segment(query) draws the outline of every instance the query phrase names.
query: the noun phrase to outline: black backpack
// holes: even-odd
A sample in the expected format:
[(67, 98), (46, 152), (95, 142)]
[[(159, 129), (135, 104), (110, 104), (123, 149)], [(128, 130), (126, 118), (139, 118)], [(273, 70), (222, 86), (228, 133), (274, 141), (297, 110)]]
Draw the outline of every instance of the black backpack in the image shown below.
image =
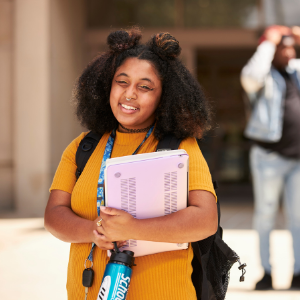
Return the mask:
[[(215, 234), (203, 240), (192, 242), (194, 257), (192, 261), (193, 270), (192, 277), (192, 281), (195, 288), (198, 300), (224, 300), (228, 288), (229, 280), (229, 273), (232, 266), (235, 262), (239, 263), (238, 269), (242, 271), (242, 276), (240, 277), (240, 281), (244, 281), (244, 277), (246, 264), (241, 264), (239, 257), (222, 239), (223, 231), (222, 227), (220, 227), (220, 205), (218, 199), (217, 203), (218, 215), (218, 229)], [(89, 132), (82, 140), (80, 143), (76, 153), (76, 162), (77, 166), (76, 177), (78, 179), (82, 172), (89, 158), (93, 152), (101, 138), (101, 136), (93, 132)], [(172, 135), (168, 135), (159, 142), (156, 151), (171, 150), (177, 150), (182, 140)], [(214, 181), (214, 188), (217, 189), (217, 185)]]

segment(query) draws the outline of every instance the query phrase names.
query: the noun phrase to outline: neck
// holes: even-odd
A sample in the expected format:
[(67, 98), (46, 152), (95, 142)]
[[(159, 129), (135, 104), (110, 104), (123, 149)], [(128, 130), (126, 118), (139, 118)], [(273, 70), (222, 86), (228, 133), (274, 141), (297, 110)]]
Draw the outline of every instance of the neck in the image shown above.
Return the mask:
[(272, 63), (275, 68), (276, 69), (280, 71), (285, 71), (287, 66), (288, 65), (279, 64), (275, 62)]
[(153, 125), (152, 123), (150, 126), (149, 126), (145, 128), (137, 129), (132, 129), (124, 127), (121, 123), (119, 123), (119, 127), (118, 130), (123, 133), (133, 133), (148, 132)]

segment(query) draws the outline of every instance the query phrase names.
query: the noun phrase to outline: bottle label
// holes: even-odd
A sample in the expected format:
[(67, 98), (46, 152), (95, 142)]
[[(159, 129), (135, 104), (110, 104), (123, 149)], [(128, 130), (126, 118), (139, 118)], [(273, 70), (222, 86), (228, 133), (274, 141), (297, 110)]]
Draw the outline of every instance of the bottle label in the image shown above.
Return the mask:
[(132, 271), (130, 268), (123, 265), (113, 264), (108, 264), (105, 271), (100, 289), (98, 295), (97, 300), (125, 300), (127, 295), (128, 290)]

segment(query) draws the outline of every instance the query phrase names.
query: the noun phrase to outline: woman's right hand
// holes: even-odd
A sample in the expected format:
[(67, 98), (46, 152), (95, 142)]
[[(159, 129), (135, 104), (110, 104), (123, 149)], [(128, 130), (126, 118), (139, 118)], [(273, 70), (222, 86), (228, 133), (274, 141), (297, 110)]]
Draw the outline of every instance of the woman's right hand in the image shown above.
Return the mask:
[[(109, 242), (107, 242), (103, 240), (104, 236), (100, 234), (95, 230), (93, 230), (93, 237), (94, 235), (93, 241), (97, 246), (98, 247), (102, 250), (110, 250), (114, 249), (114, 247), (113, 243)], [(126, 244), (126, 241), (118, 241), (117, 243), (117, 247), (120, 248)]]
[[(105, 250), (110, 250), (114, 249), (114, 246), (112, 242), (108, 242), (104, 235), (98, 232), (97, 229), (97, 222), (101, 220), (101, 217), (97, 217), (93, 222), (94, 225), (92, 229), (92, 239), (93, 241), (100, 249)], [(120, 248), (126, 244), (126, 241), (117, 241), (117, 245), (119, 249)]]

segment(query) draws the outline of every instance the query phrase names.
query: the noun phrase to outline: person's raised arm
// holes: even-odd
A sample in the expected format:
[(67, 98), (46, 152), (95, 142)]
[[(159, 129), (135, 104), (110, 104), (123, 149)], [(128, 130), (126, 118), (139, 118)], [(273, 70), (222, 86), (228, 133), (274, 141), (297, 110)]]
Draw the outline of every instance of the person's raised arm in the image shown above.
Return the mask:
[(296, 43), (299, 45), (300, 45), (300, 26), (293, 26), (292, 29), (292, 34), (294, 38)]
[(244, 89), (248, 93), (255, 93), (263, 86), (265, 78), (270, 71), (272, 64), (277, 45), (280, 43), (282, 36), (276, 29), (270, 29), (265, 32), (265, 36), (266, 40), (261, 43), (257, 48), (255, 52), (248, 62), (242, 70), (241, 75), (241, 83)]
[[(293, 26), (292, 29), (292, 34), (296, 43), (299, 47), (300, 45), (300, 27), (298, 26)], [(297, 59), (291, 59), (289, 63), (289, 66), (297, 70), (300, 74), (300, 60), (299, 58)]]

